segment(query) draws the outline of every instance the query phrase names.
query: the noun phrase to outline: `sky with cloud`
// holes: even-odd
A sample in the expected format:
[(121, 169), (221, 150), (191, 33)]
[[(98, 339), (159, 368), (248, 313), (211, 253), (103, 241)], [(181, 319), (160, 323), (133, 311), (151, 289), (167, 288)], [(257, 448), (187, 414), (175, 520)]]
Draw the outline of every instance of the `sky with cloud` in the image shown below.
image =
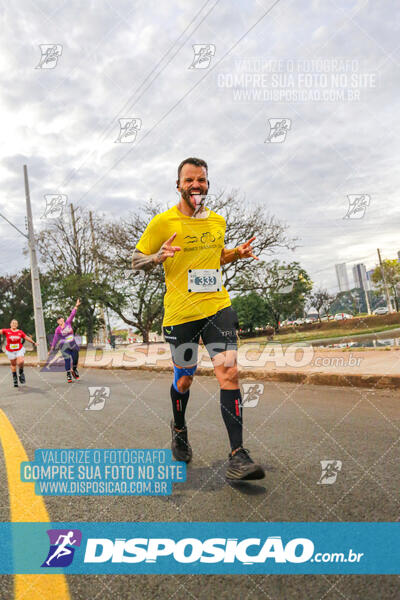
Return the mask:
[[(3, 89), (0, 97), (3, 140), (0, 167), (0, 213), (25, 232), (24, 164), (28, 165), (35, 230), (44, 226), (45, 194), (65, 194), (70, 202), (118, 219), (150, 197), (169, 205), (177, 199), (175, 185), (177, 164), (188, 155), (207, 159), (212, 192), (239, 190), (247, 204), (262, 204), (268, 213), (287, 223), (290, 236), (300, 238), (295, 252), (278, 252), (276, 258), (299, 261), (317, 285), (337, 291), (334, 263), (348, 262), (351, 282), (351, 265), (359, 261), (374, 268), (378, 246), (384, 258), (396, 258), (399, 247), (399, 204), (396, 197), (400, 175), (397, 163), (400, 147), (398, 125), (400, 46), (398, 38), (400, 13), (397, 1), (374, 2), (366, 0), (231, 1), (219, 0), (165, 2), (121, 0), (78, 2), (27, 0), (1, 8), (2, 30), (0, 61)], [(13, 273), (27, 265), (24, 238), (0, 217), (0, 275)], [(141, 119), (134, 142), (118, 143), (119, 119)], [(348, 217), (348, 195), (363, 196), (366, 206)], [(56, 44), (56, 61), (42, 64), (40, 46)], [(271, 136), (270, 119), (278, 119), (285, 132)], [(194, 45), (209, 45), (208, 52), (193, 52)]]

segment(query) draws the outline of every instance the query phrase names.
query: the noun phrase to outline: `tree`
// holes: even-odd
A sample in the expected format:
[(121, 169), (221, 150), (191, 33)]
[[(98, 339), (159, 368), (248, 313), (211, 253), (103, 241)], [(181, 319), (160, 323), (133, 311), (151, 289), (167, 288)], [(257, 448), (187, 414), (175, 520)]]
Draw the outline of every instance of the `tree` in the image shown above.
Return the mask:
[[(225, 196), (223, 193), (217, 195), (211, 209), (223, 216), (226, 222), (225, 247), (234, 248), (254, 236), (257, 237), (252, 244), (256, 255), (263, 256), (272, 254), (279, 248), (284, 248), (294, 250), (296, 246), (296, 238), (290, 238), (287, 234), (287, 226), (266, 212), (264, 206), (254, 206), (249, 204), (244, 196), (240, 196), (238, 190), (234, 190)], [(222, 266), (223, 283), (228, 291), (233, 290), (237, 276), (246, 268), (247, 261), (236, 261)]]
[(232, 305), (238, 316), (240, 327), (253, 332), (256, 327), (265, 327), (268, 317), (268, 310), (265, 303), (265, 300), (255, 292), (251, 292), (244, 295), (235, 296), (232, 300)]
[(144, 342), (149, 342), (149, 333), (152, 331), (160, 331), (163, 314), (163, 300), (165, 287), (159, 267), (151, 272), (134, 274), (132, 273), (125, 273), (123, 282), (115, 280), (114, 294), (104, 299), (104, 304), (112, 310), (126, 323), (135, 328), (141, 333)]
[(124, 322), (135, 328), (141, 333), (144, 342), (148, 342), (150, 331), (160, 331), (163, 313), (163, 298), (165, 291), (164, 274), (161, 266), (155, 267), (152, 271), (134, 273), (131, 267), (132, 255), (138, 241), (146, 227), (150, 219), (161, 211), (161, 207), (150, 200), (144, 207), (144, 211), (131, 214), (129, 218), (115, 222), (103, 224), (102, 236), (103, 244), (96, 248), (97, 257), (102, 267), (110, 273), (108, 284), (112, 289), (113, 293), (104, 298), (104, 304), (117, 314)]
[[(108, 283), (109, 274), (112, 269), (103, 269), (99, 275), (93, 246), (92, 225), (88, 211), (81, 208), (74, 209), (70, 204), (70, 215), (53, 220), (37, 237), (37, 244), (42, 263), (48, 267), (48, 272), (53, 279), (52, 311), (64, 314), (70, 309), (76, 298), (80, 297), (82, 305), (78, 312), (77, 321), (86, 332), (89, 344), (93, 341), (94, 334), (104, 324), (100, 321), (98, 310), (101, 300), (110, 296), (113, 292)], [(101, 241), (102, 222), (98, 215), (93, 221), (93, 229), (97, 239)]]
[[(349, 313), (354, 315), (360, 312), (367, 312), (367, 307), (364, 290), (360, 288), (354, 288), (350, 290), (339, 292), (332, 302), (329, 308), (332, 314), (339, 313)], [(379, 292), (374, 292), (368, 291), (368, 296), (372, 311), (375, 307), (380, 305), (383, 298)]]
[[(394, 298), (397, 312), (399, 311), (399, 298), (400, 276), (400, 262), (394, 259), (392, 260), (383, 260), (383, 267), (386, 283), (388, 286), (391, 294)], [(384, 288), (382, 271), (380, 266), (377, 266), (372, 273), (372, 281), (378, 285), (379, 292), (384, 293)]]
[[(0, 277), (0, 328), (8, 328), (11, 320), (14, 318), (18, 320), (20, 328), (25, 331), (28, 335), (35, 337), (35, 331), (34, 314), (31, 281), (31, 274), (29, 269), (24, 269), (19, 273), (12, 275)], [(52, 277), (44, 273), (40, 273), (40, 277), (43, 305), (48, 304), (49, 299), (52, 295), (53, 283)], [(45, 327), (47, 332), (51, 329), (54, 317), (44, 310)]]
[(321, 322), (321, 312), (328, 313), (330, 307), (335, 298), (335, 296), (329, 293), (326, 289), (319, 288), (309, 295), (309, 306), (314, 307), (317, 312), (319, 321)]
[(268, 321), (273, 325), (275, 333), (279, 333), (279, 325), (281, 320), (291, 316), (298, 317), (303, 315), (306, 300), (312, 288), (312, 282), (305, 270), (301, 268), (298, 262), (294, 262), (286, 264), (275, 260), (268, 263), (261, 261), (257, 266), (253, 263), (247, 266), (235, 280), (232, 289), (247, 291), (256, 291), (263, 294), (268, 316)]
[(339, 313), (348, 313), (353, 314), (354, 308), (354, 299), (350, 291), (342, 291), (337, 294), (330, 307), (332, 314)]

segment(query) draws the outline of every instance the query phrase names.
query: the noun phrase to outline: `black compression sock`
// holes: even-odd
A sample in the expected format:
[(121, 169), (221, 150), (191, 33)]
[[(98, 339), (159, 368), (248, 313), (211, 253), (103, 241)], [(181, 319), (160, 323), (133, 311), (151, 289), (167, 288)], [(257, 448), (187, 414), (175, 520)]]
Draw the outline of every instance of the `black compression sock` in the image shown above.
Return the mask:
[(229, 437), (230, 443), (232, 450), (242, 446), (242, 401), (240, 389), (232, 390), (228, 390), (220, 389), (220, 402), (222, 415)]
[(23, 367), (19, 367), (19, 372), (20, 376), (24, 371), (24, 368)]
[(189, 397), (189, 389), (185, 393), (181, 393), (176, 390), (172, 384), (171, 386), (170, 394), (171, 396), (172, 404), (174, 419), (175, 427), (179, 429), (183, 428), (185, 424), (185, 413)]
[(16, 380), (17, 380), (17, 373), (16, 372), (12, 372), (13, 379)]

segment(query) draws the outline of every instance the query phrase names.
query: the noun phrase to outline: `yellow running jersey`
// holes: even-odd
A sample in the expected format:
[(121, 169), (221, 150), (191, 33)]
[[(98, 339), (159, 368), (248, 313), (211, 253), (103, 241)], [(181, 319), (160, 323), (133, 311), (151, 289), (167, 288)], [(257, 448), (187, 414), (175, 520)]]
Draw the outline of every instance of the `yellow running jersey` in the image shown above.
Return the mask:
[(163, 326), (173, 326), (211, 316), (220, 310), (231, 305), (228, 293), (224, 287), (218, 292), (188, 292), (188, 270), (193, 269), (220, 269), (221, 252), (224, 247), (224, 242), (226, 223), (223, 217), (211, 211), (207, 218), (194, 218), (186, 216), (178, 210), (178, 206), (174, 207), (155, 216), (148, 225), (136, 246), (137, 250), (147, 255), (155, 254), (163, 244), (176, 232), (172, 245), (182, 248), (173, 257), (167, 258), (163, 264), (167, 291), (164, 298), (165, 313), (163, 322)]

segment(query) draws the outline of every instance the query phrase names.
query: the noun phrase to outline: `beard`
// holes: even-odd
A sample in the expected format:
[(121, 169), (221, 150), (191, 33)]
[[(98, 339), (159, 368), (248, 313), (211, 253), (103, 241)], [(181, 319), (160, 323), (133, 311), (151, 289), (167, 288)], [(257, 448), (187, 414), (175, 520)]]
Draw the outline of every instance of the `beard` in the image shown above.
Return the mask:
[(204, 196), (206, 196), (208, 192), (208, 187), (199, 186), (198, 189), (201, 190), (195, 194), (202, 198), (202, 202), (198, 204), (195, 203), (191, 196), (194, 195), (191, 187), (187, 190), (181, 190), (181, 195), (188, 207), (195, 211), (199, 210), (201, 207), (201, 205), (204, 201)]

